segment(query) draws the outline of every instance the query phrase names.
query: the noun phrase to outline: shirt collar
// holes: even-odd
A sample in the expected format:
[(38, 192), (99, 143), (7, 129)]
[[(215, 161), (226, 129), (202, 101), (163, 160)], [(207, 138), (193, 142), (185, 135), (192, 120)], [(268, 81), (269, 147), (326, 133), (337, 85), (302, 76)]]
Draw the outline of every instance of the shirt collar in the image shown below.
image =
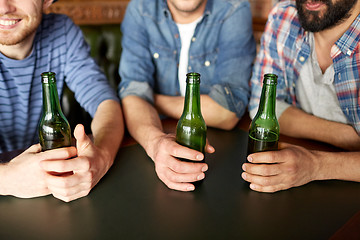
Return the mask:
[(360, 13), (355, 20), (353, 22), (345, 33), (336, 41), (335, 45), (332, 49), (332, 57), (340, 53), (339, 51), (348, 56), (352, 56), (355, 51), (360, 45)]

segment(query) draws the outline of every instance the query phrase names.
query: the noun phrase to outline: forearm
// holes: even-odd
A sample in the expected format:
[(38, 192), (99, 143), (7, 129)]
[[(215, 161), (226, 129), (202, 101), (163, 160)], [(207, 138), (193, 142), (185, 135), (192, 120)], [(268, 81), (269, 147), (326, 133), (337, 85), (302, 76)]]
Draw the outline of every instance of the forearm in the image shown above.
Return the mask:
[(352, 127), (348, 125), (319, 118), (315, 116), (308, 114), (301, 110), (294, 107), (288, 107), (279, 118), (280, 130), (281, 133), (290, 136), (294, 137), (311, 139), (328, 143), (333, 145), (339, 147), (350, 150), (360, 150), (360, 138)]
[(111, 160), (113, 161), (118, 151), (120, 145), (123, 138), (124, 132), (124, 122), (122, 113), (120, 105), (118, 102), (111, 100), (106, 100), (99, 105), (91, 125), (92, 132), (94, 140), (94, 144), (101, 149), (103, 149), (111, 155)]
[(316, 169), (317, 167), (317, 172), (315, 180), (328, 180), (332, 179), (352, 181), (360, 182), (360, 152), (314, 152), (316, 159), (318, 163)]
[[(237, 123), (239, 119), (236, 116), (236, 114), (224, 108), (217, 103), (213, 100), (207, 95), (201, 95), (201, 110), (202, 114), (207, 126), (223, 129), (229, 130), (233, 128)], [(155, 105), (158, 111), (163, 114), (176, 119), (180, 118), (183, 111), (184, 103), (184, 97), (178, 97), (162, 95), (155, 95)]]
[(161, 136), (165, 134), (163, 131), (162, 124), (158, 113), (154, 107), (149, 103), (137, 96), (128, 96), (122, 99), (122, 104), (124, 113), (125, 121), (129, 132), (132, 136), (145, 150), (150, 157), (154, 155), (152, 145), (154, 139)]

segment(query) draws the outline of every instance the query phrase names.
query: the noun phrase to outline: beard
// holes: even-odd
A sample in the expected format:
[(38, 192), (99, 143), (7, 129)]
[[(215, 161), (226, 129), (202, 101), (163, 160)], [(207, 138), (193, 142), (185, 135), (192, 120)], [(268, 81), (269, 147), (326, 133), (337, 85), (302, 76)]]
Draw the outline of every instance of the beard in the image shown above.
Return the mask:
[(20, 25), (14, 29), (4, 30), (0, 30), (0, 45), (5, 45), (9, 46), (18, 44), (24, 41), (28, 38), (33, 34), (34, 34), (42, 19), (42, 14), (40, 14), (36, 16), (8, 16), (7, 14), (8, 17), (16, 19), (21, 19)]
[(340, 0), (335, 3), (332, 3), (331, 0), (316, 0), (316, 2), (321, 2), (326, 5), (326, 9), (323, 13), (320, 11), (310, 11), (306, 9), (304, 5), (309, 0), (296, 0), (296, 7), (298, 11), (300, 24), (307, 31), (314, 32), (318, 32), (336, 26), (344, 21), (350, 17), (350, 12), (353, 7), (357, 2), (357, 0)]

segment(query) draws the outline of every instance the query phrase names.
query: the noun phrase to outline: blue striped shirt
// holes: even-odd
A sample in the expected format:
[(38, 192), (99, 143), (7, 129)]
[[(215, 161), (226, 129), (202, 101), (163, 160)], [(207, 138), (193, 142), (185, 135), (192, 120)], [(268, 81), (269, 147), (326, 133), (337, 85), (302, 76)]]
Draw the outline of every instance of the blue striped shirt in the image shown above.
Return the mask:
[(85, 110), (94, 116), (98, 106), (101, 102), (107, 99), (112, 99), (118, 101), (116, 94), (109, 84), (106, 78), (89, 54), (89, 47), (84, 40), (81, 30), (67, 17), (63, 15), (50, 14), (43, 16), (43, 20), (37, 30), (31, 54), (23, 60), (18, 60), (10, 59), (0, 53), (0, 152), (11, 151), (11, 150), (27, 148), (31, 145), (38, 142), (37, 129), (42, 109), (42, 96), (41, 73), (47, 71), (51, 71), (56, 73), (57, 85), (59, 95), (61, 97), (64, 81), (75, 94), (75, 98)]
[[(279, 3), (274, 7), (269, 16), (265, 31), (262, 37), (261, 44), (261, 48), (254, 67), (251, 82), (251, 96), (249, 104), (249, 112), (253, 109), (257, 108), (261, 92), (261, 79), (265, 73), (274, 73), (278, 75), (277, 96), (277, 100), (284, 101), (297, 107), (300, 107), (296, 97), (296, 93), (297, 81), (302, 67), (311, 54), (309, 40), (309, 34), (301, 27), (294, 1), (287, 0)], [(358, 15), (346, 32), (340, 37), (332, 47), (331, 54), (335, 73), (334, 78), (334, 85), (336, 93), (340, 106), (348, 121), (360, 136), (360, 15)]]

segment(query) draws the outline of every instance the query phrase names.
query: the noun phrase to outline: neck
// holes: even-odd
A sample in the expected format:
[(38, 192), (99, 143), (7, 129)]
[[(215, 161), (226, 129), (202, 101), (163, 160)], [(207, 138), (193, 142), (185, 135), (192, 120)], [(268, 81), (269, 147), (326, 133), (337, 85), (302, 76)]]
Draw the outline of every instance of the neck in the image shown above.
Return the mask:
[(340, 24), (333, 27), (329, 29), (324, 30), (320, 32), (314, 33), (315, 40), (319, 43), (323, 44), (331, 47), (349, 28), (350, 26), (360, 13), (360, 1), (357, 1), (357, 2), (351, 11), (351, 14), (349, 18), (344, 21)]
[(201, 17), (204, 13), (206, 6), (207, 1), (205, 1), (201, 2), (199, 6), (198, 6), (194, 9), (190, 11), (188, 11), (182, 10), (174, 6), (172, 2), (168, 0), (168, 6), (171, 13), (174, 21), (179, 24), (186, 24), (194, 22), (197, 19)]
[(360, 12), (360, 1), (358, 1), (352, 10), (350, 17), (340, 24), (335, 26), (332, 28), (324, 30), (320, 32), (314, 33), (315, 47), (316, 52), (319, 65), (323, 73), (325, 72), (328, 67), (332, 64), (331, 51), (332, 47), (335, 43), (349, 28)]
[(13, 45), (1, 45), (0, 43), (0, 52), (7, 57), (12, 59), (19, 60), (25, 59), (28, 55), (29, 56), (32, 50), (33, 43), (35, 36), (36, 32), (34, 32), (21, 42), (17, 44)]

